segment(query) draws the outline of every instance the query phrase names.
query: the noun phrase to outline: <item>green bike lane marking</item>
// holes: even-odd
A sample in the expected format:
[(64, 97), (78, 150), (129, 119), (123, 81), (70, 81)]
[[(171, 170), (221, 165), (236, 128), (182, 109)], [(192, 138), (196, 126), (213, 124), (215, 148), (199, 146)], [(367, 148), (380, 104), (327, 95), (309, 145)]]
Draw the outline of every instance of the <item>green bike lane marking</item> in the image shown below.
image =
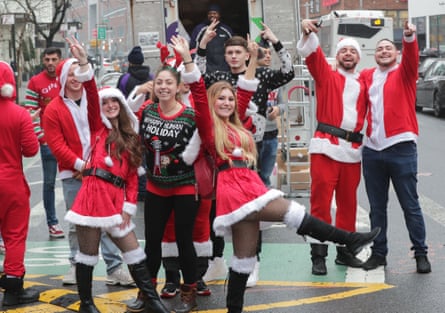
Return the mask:
[[(328, 275), (324, 276), (315, 276), (311, 274), (310, 248), (308, 244), (274, 244), (264, 243), (262, 247), (260, 271), (260, 280), (255, 288), (247, 288), (244, 312), (269, 312), (274, 308), (290, 308), (298, 306), (337, 300), (380, 291), (395, 287), (384, 283), (345, 283), (346, 267), (334, 265), (335, 251), (335, 246), (329, 246), (330, 255), (327, 259)], [(75, 286), (62, 287), (61, 279), (68, 269), (68, 245), (66, 240), (55, 240), (57, 241), (27, 242), (25, 287), (39, 288), (41, 292), (40, 302), (16, 309), (1, 311), (10, 313), (29, 312), (66, 312), (78, 310), (78, 300)], [(95, 301), (101, 312), (110, 312), (121, 313), (125, 312), (125, 303), (135, 297), (137, 289), (133, 288), (110, 287), (105, 285), (105, 278), (106, 274), (104, 262), (100, 260), (94, 271), (94, 291)], [(212, 297), (198, 297), (199, 312), (218, 313), (225, 313), (225, 281), (222, 280), (208, 283), (212, 291)], [(229, 264), (232, 251), (231, 244), (226, 243), (225, 256)], [(162, 267), (159, 273), (158, 292), (162, 288), (164, 275)], [(173, 306), (169, 300), (165, 302), (167, 306)], [(142, 247), (145, 242), (141, 241)]]

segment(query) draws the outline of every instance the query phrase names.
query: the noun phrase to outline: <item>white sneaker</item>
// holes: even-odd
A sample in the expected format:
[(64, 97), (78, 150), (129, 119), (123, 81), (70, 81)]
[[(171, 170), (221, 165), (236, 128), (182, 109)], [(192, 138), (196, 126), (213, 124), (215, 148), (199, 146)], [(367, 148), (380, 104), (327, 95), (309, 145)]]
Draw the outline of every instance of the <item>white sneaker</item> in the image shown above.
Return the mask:
[(260, 264), (258, 260), (255, 264), (255, 266), (253, 271), (249, 276), (246, 285), (247, 288), (252, 287), (256, 285), (259, 279), (259, 270)]
[(121, 267), (119, 267), (119, 268), (109, 275), (106, 276), (106, 284), (109, 285), (115, 285), (128, 286), (132, 285), (135, 286), (135, 283), (129, 272), (125, 270)]
[(228, 270), (225, 259), (222, 257), (216, 257), (212, 260), (209, 260), (209, 265), (207, 270), (203, 278), (205, 282), (217, 280), (226, 278), (227, 276)]
[(75, 285), (77, 284), (76, 277), (76, 267), (75, 265), (71, 265), (69, 270), (67, 274), (66, 273), (62, 279), (63, 286), (64, 285)]

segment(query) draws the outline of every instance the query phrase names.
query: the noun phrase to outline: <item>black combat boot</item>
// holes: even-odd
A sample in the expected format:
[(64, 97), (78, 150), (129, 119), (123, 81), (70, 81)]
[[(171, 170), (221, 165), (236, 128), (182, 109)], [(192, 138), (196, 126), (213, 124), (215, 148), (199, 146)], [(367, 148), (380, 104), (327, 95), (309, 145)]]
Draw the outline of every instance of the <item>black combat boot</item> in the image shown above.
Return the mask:
[(328, 253), (328, 246), (325, 244), (311, 244), (311, 250), (312, 270), (312, 274), (315, 275), (327, 275), (326, 261), (325, 259)]
[(33, 290), (29, 288), (25, 289), (23, 287), (23, 277), (7, 277), (5, 274), (0, 277), (0, 285), (4, 290), (3, 302), (3, 306), (11, 306), (20, 304), (24, 304), (38, 301), (40, 294), (37, 290)]
[(351, 253), (346, 247), (342, 246), (338, 246), (336, 247), (337, 251), (337, 256), (334, 262), (338, 265), (343, 265), (355, 268), (361, 268), (363, 264), (363, 262)]
[(244, 298), (244, 294), (246, 289), (246, 285), (249, 275), (250, 274), (239, 273), (234, 271), (230, 268), (229, 273), (228, 290), (226, 300), (226, 305), (229, 313), (241, 313), (243, 308)]
[(364, 246), (372, 242), (377, 237), (380, 232), (380, 228), (378, 227), (368, 232), (361, 233), (357, 232), (348, 232), (335, 227), (316, 218), (306, 213), (300, 226), (297, 231), (297, 234), (302, 235), (308, 235), (322, 242), (327, 240), (339, 244), (346, 245), (347, 249), (355, 256), (361, 251)]
[(161, 300), (152, 282), (151, 276), (148, 270), (145, 265), (145, 260), (139, 263), (135, 264), (128, 265), (129, 270), (131, 275), (140, 291), (141, 297), (144, 301), (144, 307), (145, 313), (171, 313), (164, 305)]
[(76, 277), (77, 285), (80, 301), (79, 313), (100, 313), (100, 312), (95, 305), (93, 300), (92, 293), (92, 285), (93, 273), (94, 267), (81, 263), (76, 263)]

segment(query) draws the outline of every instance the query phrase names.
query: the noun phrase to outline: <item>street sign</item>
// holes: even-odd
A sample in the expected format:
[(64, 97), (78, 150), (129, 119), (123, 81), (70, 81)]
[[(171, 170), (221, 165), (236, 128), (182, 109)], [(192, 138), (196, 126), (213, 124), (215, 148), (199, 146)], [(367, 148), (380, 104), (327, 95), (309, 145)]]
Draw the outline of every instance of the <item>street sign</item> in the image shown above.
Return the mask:
[(97, 37), (98, 35), (97, 39), (101, 40), (105, 40), (106, 38), (106, 27), (103, 27), (102, 26), (98, 27)]

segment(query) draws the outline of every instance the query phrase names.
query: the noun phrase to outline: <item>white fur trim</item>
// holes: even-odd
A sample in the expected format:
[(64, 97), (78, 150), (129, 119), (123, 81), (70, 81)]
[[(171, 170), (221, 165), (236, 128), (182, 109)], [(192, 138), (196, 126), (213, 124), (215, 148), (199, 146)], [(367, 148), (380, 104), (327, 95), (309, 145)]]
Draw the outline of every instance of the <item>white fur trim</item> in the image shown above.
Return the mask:
[(342, 38), (337, 44), (336, 48), (335, 55), (337, 55), (339, 51), (343, 48), (348, 46), (352, 46), (358, 53), (359, 57), (361, 57), (361, 51), (359, 43), (354, 39), (352, 38)]
[(260, 81), (256, 78), (255, 78), (251, 80), (247, 80), (245, 77), (245, 75), (239, 75), (237, 86), (238, 87), (247, 91), (250, 91), (255, 92), (257, 89), (259, 82)]
[[(112, 87), (108, 88), (104, 88), (100, 90), (99, 91), (99, 97), (101, 105), (103, 101), (103, 100), (109, 98), (117, 98), (122, 105), (125, 109), (126, 112), (132, 123), (133, 128), (136, 133), (140, 132), (139, 131), (139, 122), (137, 118), (130, 107), (129, 106), (127, 101), (122, 93), (119, 89)], [(107, 128), (111, 129), (111, 124), (105, 116), (101, 113), (103, 123), (104, 123)], [(101, 107), (102, 109), (102, 104)]]
[(137, 95), (136, 94), (138, 87), (137, 85), (130, 93), (128, 97), (127, 96), (127, 101), (130, 108), (133, 112), (138, 112), (140, 108), (145, 101), (145, 94), (141, 93)]
[(11, 98), (13, 94), (14, 90), (14, 86), (12, 84), (6, 83), (1, 87), (1, 96), (7, 98)]
[(301, 223), (303, 220), (306, 213), (306, 210), (304, 206), (294, 201), (291, 201), (288, 210), (285, 215), (283, 221), (287, 226), (287, 227), (292, 228), (298, 229), (300, 227)]
[(94, 266), (98, 263), (98, 259), (99, 259), (98, 255), (88, 255), (81, 253), (83, 252), (78, 251), (75, 256), (75, 259), (76, 263), (81, 263), (90, 266)]
[(310, 33), (310, 34), (306, 40), (303, 39), (303, 36), (299, 37), (301, 38), (297, 43), (297, 50), (300, 55), (304, 57), (308, 56), (312, 53), (316, 51), (319, 45), (319, 40), (317, 36), (313, 33)]
[(76, 78), (76, 80), (82, 83), (90, 80), (94, 78), (94, 72), (92, 68), (91, 64), (88, 63), (88, 70), (86, 71), (81, 71), (81, 67), (76, 68), (74, 72), (74, 74)]
[(116, 238), (123, 238), (135, 229), (135, 224), (131, 221), (127, 228), (121, 229), (119, 225), (105, 228), (104, 229), (111, 237)]
[(182, 78), (184, 83), (189, 84), (194, 83), (199, 81), (201, 77), (201, 73), (196, 65), (195, 65), (192, 71), (190, 72), (182, 72), (181, 75)]
[(146, 255), (143, 249), (139, 246), (139, 247), (133, 250), (126, 252), (122, 253), (122, 258), (124, 262), (128, 265), (137, 264), (141, 262), (146, 259)]
[(239, 258), (234, 255), (233, 254), (231, 261), (231, 266), (230, 266), (232, 270), (238, 273), (245, 274), (250, 274), (254, 269), (255, 265), (257, 261), (257, 257), (256, 256), (248, 258)]
[(110, 156), (108, 154), (104, 159), (105, 164), (109, 167), (112, 167), (113, 166), (113, 162)]
[(223, 236), (232, 232), (230, 226), (240, 221), (253, 212), (258, 212), (262, 210), (269, 202), (273, 200), (283, 196), (285, 194), (281, 191), (276, 189), (269, 189), (266, 193), (251, 201), (245, 204), (236, 210), (228, 214), (224, 215), (217, 216), (214, 221), (213, 226), (216, 236)]
[[(211, 257), (213, 252), (213, 247), (212, 243), (209, 239), (208, 241), (202, 242), (197, 242), (195, 241), (193, 242), (196, 253), (198, 257)], [(172, 257), (178, 257), (179, 255), (178, 248), (176, 242), (162, 242), (161, 246), (162, 248), (162, 256), (163, 258)]]
[(61, 86), (59, 94), (63, 99), (65, 96), (65, 87), (68, 74), (69, 71), (71, 66), (74, 62), (78, 62), (78, 60), (74, 58), (69, 58), (71, 59), (68, 59), (63, 63), (61, 71), (59, 76), (60, 88)]
[(170, 257), (178, 257), (179, 255), (179, 254), (176, 242), (162, 242), (161, 247), (162, 252), (162, 256), (163, 258)]
[(140, 166), (139, 166), (137, 170), (137, 172), (138, 176), (142, 176), (146, 174), (146, 171), (144, 167)]
[(198, 242), (194, 241), (194, 245), (196, 253), (198, 257), (211, 257), (213, 254), (213, 245), (211, 240), (207, 240), (209, 241), (202, 242)]
[(69, 210), (66, 214), (64, 218), (67, 221), (73, 224), (98, 228), (106, 228), (111, 227), (122, 224), (122, 218), (120, 214), (116, 214), (112, 216), (104, 217), (97, 217), (81, 215), (71, 210)]
[(200, 151), (201, 144), (201, 140), (199, 134), (197, 130), (196, 129), (193, 135), (188, 144), (182, 153), (182, 158), (187, 165), (191, 165), (194, 163), (198, 156)]
[(129, 202), (125, 201), (123, 207), (123, 211), (131, 215), (132, 216), (134, 216), (137, 210), (137, 208), (136, 204)]
[(247, 109), (246, 110), (246, 116), (250, 116), (258, 112), (258, 107), (253, 101), (249, 101), (249, 104)]

